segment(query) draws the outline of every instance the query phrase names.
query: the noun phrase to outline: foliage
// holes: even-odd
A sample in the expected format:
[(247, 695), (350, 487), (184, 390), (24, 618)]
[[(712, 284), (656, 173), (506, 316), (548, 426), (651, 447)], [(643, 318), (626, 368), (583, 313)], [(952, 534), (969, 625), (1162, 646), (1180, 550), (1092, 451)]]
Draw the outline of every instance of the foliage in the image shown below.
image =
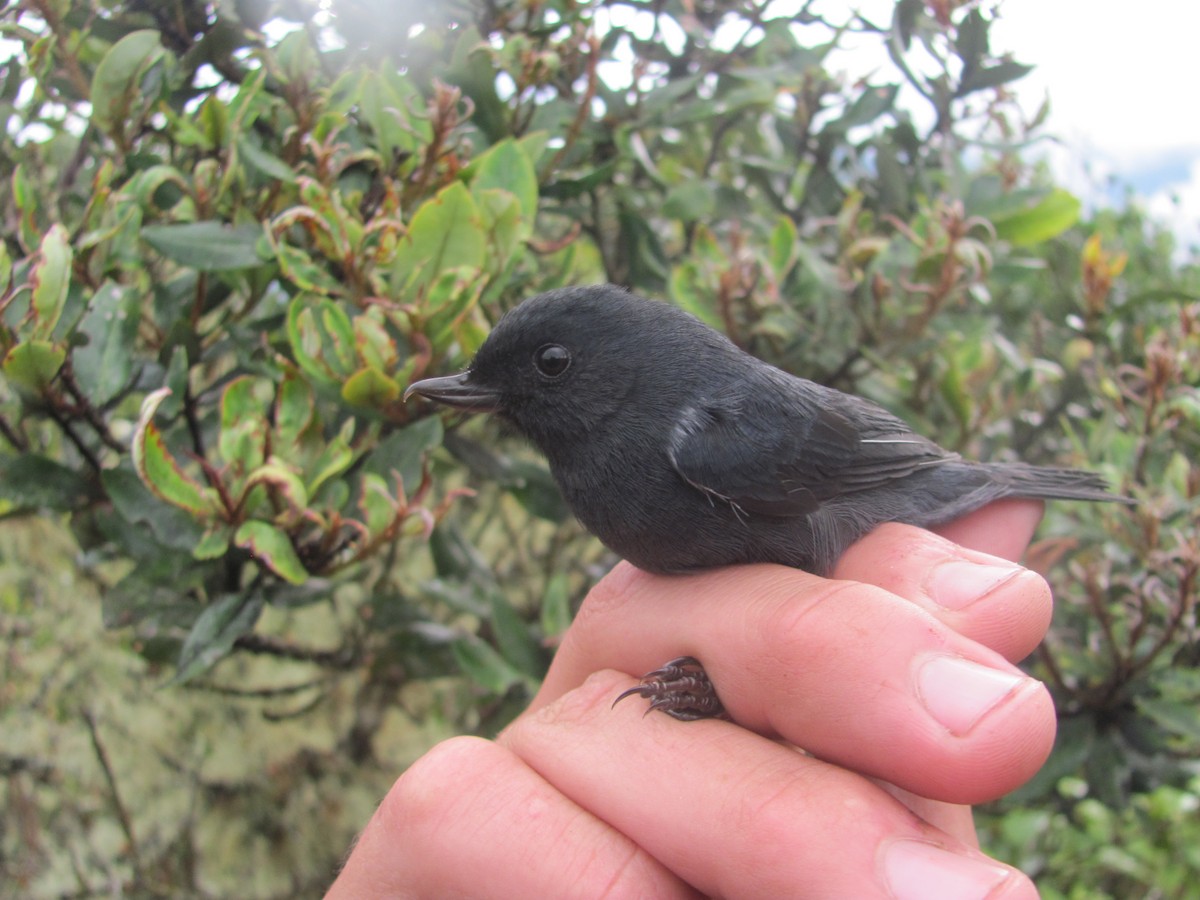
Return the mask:
[[(1028, 68), (989, 47), (990, 12), (980, 6), (898, 0), (890, 22), (824, 20), (806, 4), (783, 17), (758, 4), (673, 2), (387, 5), (339, 0), (324, 14), (301, 0), (138, 3), (113, 0), (28, 0), (3, 8), (0, 31), (23, 48), (0, 72), (0, 176), (7, 233), (0, 252), (0, 474), (0, 511), (8, 520), (49, 513), (68, 525), (79, 552), (65, 566), (97, 587), (104, 621), (174, 697), (223, 696), (239, 722), (251, 710), (277, 717), (280, 692), (302, 698), (285, 716), (322, 722), (320, 750), (289, 734), (296, 753), (274, 768), (344, 784), (347, 765), (394, 773), (393, 708), (415, 722), (491, 733), (524, 704), (577, 600), (609, 560), (568, 518), (542, 463), (502, 433), (400, 400), (411, 380), (463, 366), (501, 312), (532, 292), (567, 283), (609, 280), (669, 299), (723, 329), (742, 346), (795, 372), (871, 396), (968, 455), (1097, 466), (1140, 504), (1135, 510), (1055, 506), (1035, 558), (1056, 584), (1061, 616), (1036, 666), (1058, 692), (1065, 736), (1050, 767), (1021, 800), (1062, 806), (1061, 778), (1086, 773), (1089, 795), (1108, 805), (1163, 784), (1187, 791), (1200, 739), (1195, 625), (1200, 274), (1131, 211), (1079, 224), (1080, 205), (1022, 158), (1046, 111), (1027, 119), (1004, 88)], [(217, 864), (197, 864), (195, 834), (163, 817), (132, 823), (113, 776), (107, 782), (126, 840), (99, 866), (92, 851), (73, 861), (82, 893), (115, 880), (146, 894), (172, 884), (217, 891)], [(315, 890), (336, 859), (291, 851), (255, 884), (260, 893)], [(887, 47), (898, 79), (849, 82), (835, 73), (839, 45), (851, 38)], [(222, 815), (219, 785), (201, 757), (176, 760), (198, 790), (204, 818)], [(20, 772), (46, 772), (34, 793), (52, 786), (54, 764), (29, 747), (8, 751)], [(46, 891), (67, 861), (5, 872)], [(103, 724), (82, 706), (63, 711), (98, 748)], [(336, 819), (341, 847), (367, 812)], [(35, 612), (13, 601), (5, 619), (24, 623)]]

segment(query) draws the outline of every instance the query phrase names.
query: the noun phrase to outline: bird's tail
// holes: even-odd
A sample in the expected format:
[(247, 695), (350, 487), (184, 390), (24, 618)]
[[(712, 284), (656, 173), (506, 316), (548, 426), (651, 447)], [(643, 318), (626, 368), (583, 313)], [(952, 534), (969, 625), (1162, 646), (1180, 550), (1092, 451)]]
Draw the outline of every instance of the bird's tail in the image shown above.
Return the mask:
[(1104, 478), (1097, 473), (1068, 468), (1035, 466), (1022, 463), (985, 463), (985, 467), (989, 469), (996, 481), (1006, 487), (1006, 496), (1037, 499), (1050, 499), (1132, 503), (1131, 499), (1112, 492)]

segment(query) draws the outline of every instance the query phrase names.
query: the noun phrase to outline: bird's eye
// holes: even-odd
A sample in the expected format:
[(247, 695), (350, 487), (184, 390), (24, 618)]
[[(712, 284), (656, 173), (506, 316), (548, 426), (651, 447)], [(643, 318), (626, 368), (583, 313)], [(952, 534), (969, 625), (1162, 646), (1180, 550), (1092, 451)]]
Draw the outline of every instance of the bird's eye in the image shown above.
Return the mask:
[(534, 355), (534, 363), (540, 373), (549, 377), (556, 377), (564, 373), (571, 363), (571, 356), (568, 350), (561, 345), (553, 344), (548, 344), (539, 348)]

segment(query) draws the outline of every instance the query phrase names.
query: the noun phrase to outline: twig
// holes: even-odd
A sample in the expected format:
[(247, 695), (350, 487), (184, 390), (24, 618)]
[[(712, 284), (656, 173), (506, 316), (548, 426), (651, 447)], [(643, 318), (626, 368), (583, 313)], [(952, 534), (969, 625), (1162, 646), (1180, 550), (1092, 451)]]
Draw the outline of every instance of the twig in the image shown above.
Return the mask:
[(88, 728), (92, 745), (108, 786), (114, 808), (129, 846), (131, 860), (137, 882), (141, 883), (143, 879), (139, 846), (136, 838), (132, 819), (121, 797), (114, 772), (108, 755), (100, 736), (96, 719), (91, 710), (84, 708), (81, 714)]

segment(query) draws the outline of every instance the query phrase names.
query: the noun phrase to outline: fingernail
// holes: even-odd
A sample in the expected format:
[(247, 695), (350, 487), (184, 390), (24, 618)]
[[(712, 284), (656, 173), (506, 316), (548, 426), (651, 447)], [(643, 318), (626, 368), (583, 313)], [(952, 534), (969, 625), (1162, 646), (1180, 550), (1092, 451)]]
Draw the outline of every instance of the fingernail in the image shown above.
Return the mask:
[(931, 572), (927, 586), (927, 593), (934, 602), (947, 609), (963, 609), (986, 596), (1003, 584), (1019, 576), (1025, 570), (1019, 566), (979, 564), (961, 560), (951, 560), (936, 566)]
[(1027, 679), (1023, 676), (1001, 671), (961, 658), (941, 655), (928, 658), (918, 669), (917, 690), (923, 704), (934, 718), (956, 736), (964, 736), (992, 709)]
[(884, 877), (894, 897), (898, 900), (970, 900), (985, 898), (1012, 875), (1012, 870), (988, 860), (956, 854), (931, 844), (912, 840), (898, 840), (889, 845), (884, 853), (883, 864)]

